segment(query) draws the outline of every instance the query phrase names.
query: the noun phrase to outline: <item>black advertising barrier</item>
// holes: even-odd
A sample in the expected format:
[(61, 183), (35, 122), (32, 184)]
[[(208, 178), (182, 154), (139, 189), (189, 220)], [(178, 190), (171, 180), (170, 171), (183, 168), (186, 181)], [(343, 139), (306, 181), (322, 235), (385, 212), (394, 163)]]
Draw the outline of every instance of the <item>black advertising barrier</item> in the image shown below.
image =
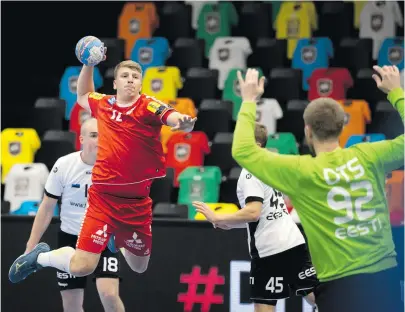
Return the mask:
[[(205, 222), (198, 222), (163, 220), (155, 220), (153, 224), (153, 250), (149, 268), (145, 274), (138, 274), (131, 271), (123, 259), (122, 261), (120, 294), (127, 311), (155, 312), (168, 311), (200, 311), (253, 312), (253, 308), (249, 301), (249, 287), (248, 282), (249, 260), (246, 239), (246, 230), (240, 229), (229, 231), (214, 230), (211, 225)], [(1, 255), (2, 267), (2, 293), (1, 312), (52, 311), (63, 311), (56, 280), (56, 271), (48, 267), (18, 284), (11, 284), (7, 279), (9, 267), (16, 257), (24, 251), (26, 241), (30, 233), (33, 217), (2, 216), (2, 251)], [(103, 311), (94, 283), (89, 280), (85, 295), (84, 310), (93, 312)], [(277, 304), (277, 312), (307, 312), (311, 311), (301, 298), (294, 297)], [(393, 231), (400, 263), (400, 269), (404, 268), (403, 256), (404, 250), (404, 227), (395, 227)], [(59, 224), (56, 218), (42, 239), (55, 248)]]

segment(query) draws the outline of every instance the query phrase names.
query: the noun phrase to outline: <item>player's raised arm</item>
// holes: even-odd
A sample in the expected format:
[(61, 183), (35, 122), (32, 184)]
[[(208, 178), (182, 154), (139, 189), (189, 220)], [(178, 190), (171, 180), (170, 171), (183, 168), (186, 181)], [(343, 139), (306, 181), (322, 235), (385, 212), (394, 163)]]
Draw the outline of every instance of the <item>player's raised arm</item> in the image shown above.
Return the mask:
[[(388, 99), (393, 106), (397, 109), (401, 117), (402, 121), (404, 121), (404, 92), (400, 84), (400, 76), (398, 68), (395, 66), (382, 66), (384, 67), (374, 66), (374, 68), (381, 77), (381, 78), (377, 75), (373, 75), (373, 79), (375, 80), (378, 88), (385, 93), (388, 94)], [(403, 166), (404, 164), (404, 134), (403, 134), (392, 140), (386, 140), (361, 146), (363, 149), (371, 148), (374, 153), (373, 153), (376, 157), (376, 161), (379, 161), (382, 165), (386, 173), (390, 172)]]
[(240, 111), (238, 117), (234, 134), (232, 149), (232, 155), (239, 165), (247, 170), (267, 185), (274, 187), (284, 193), (290, 192), (298, 186), (298, 178), (299, 156), (281, 155), (274, 153), (259, 147), (256, 143), (254, 132), (256, 116), (256, 100), (263, 93), (264, 87), (264, 76), (259, 80), (257, 71), (253, 69), (248, 69), (244, 81), (240, 72), (238, 73), (238, 77), (241, 88), (243, 103)]
[(91, 112), (90, 106), (88, 100), (88, 96), (90, 93), (95, 91), (93, 76), (94, 71), (94, 67), (90, 66), (83, 65), (82, 69), (79, 75), (77, 82), (77, 101), (81, 107), (82, 107), (88, 111)]
[[(93, 73), (94, 75), (94, 65), (98, 64), (101, 61), (106, 59), (106, 53), (107, 49), (104, 45), (100, 40), (92, 36), (88, 36), (81, 39), (78, 43), (76, 47), (76, 55), (80, 62), (84, 64), (78, 78), (77, 83), (77, 101), (79, 105), (91, 113), (90, 103), (89, 105), (88, 97), (90, 93), (95, 91)], [(102, 45), (99, 47), (97, 46)]]

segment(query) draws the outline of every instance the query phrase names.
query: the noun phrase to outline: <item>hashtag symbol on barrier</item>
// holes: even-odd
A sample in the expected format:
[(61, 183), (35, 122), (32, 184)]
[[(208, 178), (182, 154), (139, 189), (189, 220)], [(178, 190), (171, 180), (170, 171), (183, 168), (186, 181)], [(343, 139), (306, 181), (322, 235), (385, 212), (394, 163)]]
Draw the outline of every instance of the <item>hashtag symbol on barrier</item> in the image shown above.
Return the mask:
[[(188, 288), (186, 293), (180, 293), (178, 296), (178, 302), (184, 303), (184, 311), (188, 312), (193, 310), (194, 304), (201, 304), (201, 312), (209, 312), (212, 304), (224, 304), (224, 299), (222, 294), (215, 294), (215, 285), (224, 285), (225, 279), (223, 275), (218, 275), (218, 267), (211, 267), (207, 275), (201, 274), (201, 269), (199, 266), (195, 266), (190, 274), (181, 274), (180, 279), (180, 283), (187, 284)], [(197, 288), (199, 284), (205, 285), (205, 289), (203, 293), (197, 293)]]

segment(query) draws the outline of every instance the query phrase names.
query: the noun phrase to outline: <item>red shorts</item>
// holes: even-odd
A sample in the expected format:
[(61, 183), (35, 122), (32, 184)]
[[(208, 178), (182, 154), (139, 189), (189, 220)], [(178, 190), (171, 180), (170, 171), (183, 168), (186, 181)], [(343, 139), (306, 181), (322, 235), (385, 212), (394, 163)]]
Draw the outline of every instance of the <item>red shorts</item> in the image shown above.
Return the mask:
[(117, 248), (123, 247), (135, 255), (140, 256), (149, 256), (151, 252), (152, 242), (151, 224), (152, 222), (152, 200), (148, 197), (143, 199), (127, 198), (118, 197), (111, 194), (111, 190), (119, 186), (109, 186), (109, 194), (102, 192), (104, 187), (101, 187), (93, 185), (89, 190), (88, 205), (82, 224), (77, 243), (76, 248), (89, 252), (96, 253), (101, 253), (105, 249), (112, 234), (115, 234), (115, 243)]

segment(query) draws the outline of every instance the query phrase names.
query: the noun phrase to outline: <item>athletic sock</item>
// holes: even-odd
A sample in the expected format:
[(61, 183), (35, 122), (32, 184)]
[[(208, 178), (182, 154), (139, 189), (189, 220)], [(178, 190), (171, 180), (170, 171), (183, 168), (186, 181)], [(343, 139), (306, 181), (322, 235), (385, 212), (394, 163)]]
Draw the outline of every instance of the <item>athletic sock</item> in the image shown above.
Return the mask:
[(62, 247), (62, 248), (39, 254), (37, 260), (38, 264), (44, 267), (53, 267), (62, 271), (66, 272), (70, 274), (70, 265), (71, 259), (75, 253), (75, 249), (71, 247)]

